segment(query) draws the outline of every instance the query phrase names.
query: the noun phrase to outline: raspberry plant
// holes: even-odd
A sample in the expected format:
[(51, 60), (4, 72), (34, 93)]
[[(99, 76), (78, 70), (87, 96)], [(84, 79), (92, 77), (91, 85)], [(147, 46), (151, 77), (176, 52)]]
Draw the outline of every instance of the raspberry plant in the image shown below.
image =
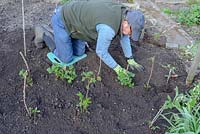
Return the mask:
[(96, 79), (94, 73), (91, 71), (87, 72), (83, 72), (81, 75), (82, 77), (82, 81), (87, 81), (86, 89), (90, 90), (89, 89), (91, 84), (93, 83), (93, 85), (96, 81)]
[(62, 67), (57, 64), (53, 64), (52, 66), (47, 69), (47, 70), (49, 74), (53, 73), (55, 74), (57, 79), (59, 79), (59, 78), (63, 80), (66, 79), (66, 80), (70, 85), (76, 77), (77, 77), (74, 66), (64, 67)]
[(79, 102), (78, 107), (80, 108), (81, 112), (87, 111), (87, 110), (89, 106), (92, 102), (90, 97), (86, 97), (80, 92), (78, 92), (77, 95), (79, 98)]
[(28, 75), (28, 71), (23, 69), (21, 71), (20, 69), (19, 76), (23, 79), (25, 79), (26, 76), (26, 82), (28, 86), (32, 86), (33, 85), (33, 81), (29, 74)]
[(131, 80), (134, 78), (135, 74), (131, 72), (125, 70), (121, 70), (119, 73), (117, 78), (121, 85), (129, 87), (134, 87), (134, 82)]
[(92, 102), (90, 97), (88, 97), (89, 92), (90, 88), (90, 85), (95, 83), (96, 81), (97, 79), (98, 81), (98, 77), (96, 78), (94, 73), (91, 71), (87, 72), (83, 72), (81, 75), (82, 77), (82, 81), (86, 81), (87, 82), (86, 89), (86, 95), (84, 96), (81, 92), (77, 93), (77, 95), (79, 98), (79, 102), (78, 107), (80, 108), (81, 112), (83, 112), (87, 111), (87, 109)]

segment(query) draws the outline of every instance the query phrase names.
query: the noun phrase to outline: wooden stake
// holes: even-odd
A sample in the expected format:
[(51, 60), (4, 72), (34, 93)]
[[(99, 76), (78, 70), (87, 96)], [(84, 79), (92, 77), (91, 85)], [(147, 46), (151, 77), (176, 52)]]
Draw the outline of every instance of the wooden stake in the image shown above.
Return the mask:
[(194, 78), (195, 74), (196, 71), (200, 62), (200, 46), (199, 46), (196, 54), (194, 60), (193, 59), (192, 65), (189, 70), (189, 71), (186, 81), (186, 85), (190, 85), (192, 82)]

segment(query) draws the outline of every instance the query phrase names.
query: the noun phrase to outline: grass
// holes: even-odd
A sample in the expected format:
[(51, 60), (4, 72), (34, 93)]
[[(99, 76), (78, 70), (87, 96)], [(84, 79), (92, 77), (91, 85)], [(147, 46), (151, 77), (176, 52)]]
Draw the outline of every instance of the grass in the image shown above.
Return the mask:
[[(163, 106), (163, 112), (159, 114), (159, 117), (163, 117), (161, 118), (168, 122), (168, 124), (166, 134), (199, 134), (200, 132), (200, 83), (197, 84), (193, 87), (195, 88), (190, 89), (190, 91), (185, 94), (181, 93), (180, 94), (177, 87), (176, 90), (176, 94), (173, 100), (169, 95)], [(177, 112), (172, 112), (172, 110), (175, 111)]]

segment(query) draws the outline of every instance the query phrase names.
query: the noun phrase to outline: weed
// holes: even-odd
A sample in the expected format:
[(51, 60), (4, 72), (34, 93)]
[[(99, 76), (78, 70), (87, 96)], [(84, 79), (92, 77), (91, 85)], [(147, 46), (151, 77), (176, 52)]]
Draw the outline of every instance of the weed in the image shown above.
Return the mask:
[(118, 77), (117, 78), (121, 85), (130, 87), (134, 87), (134, 81), (133, 83), (132, 78), (134, 78), (135, 74), (131, 72), (125, 70), (121, 70), (118, 74)]
[(19, 76), (23, 79), (25, 79), (26, 76), (26, 81), (27, 85), (32, 86), (33, 85), (33, 81), (29, 74), (28, 75), (28, 71), (23, 69), (21, 71), (20, 69)]
[(188, 133), (195, 134), (199, 134), (200, 132), (200, 108), (200, 83), (198, 83), (194, 88), (190, 89), (190, 91), (189, 92), (185, 94), (181, 93), (178, 92), (178, 88), (176, 88), (176, 94), (173, 100), (169, 95), (163, 106), (163, 110), (169, 110), (173, 109), (176, 110), (176, 113), (173, 112), (161, 113), (158, 115), (160, 116), (169, 123), (168, 127), (167, 134), (184, 134)]
[(87, 72), (83, 72), (81, 75), (82, 77), (82, 81), (87, 81), (86, 89), (89, 89), (91, 84), (93, 84), (97, 81), (96, 80), (94, 73), (91, 71)]
[(63, 80), (66, 79), (66, 80), (70, 85), (73, 81), (77, 76), (75, 70), (76, 69), (72, 66), (74, 65), (67, 67), (60, 67), (59, 65), (55, 64), (52, 65), (52, 66), (47, 69), (47, 70), (49, 74), (53, 73), (55, 74), (57, 79), (59, 78)]
[(81, 112), (83, 112), (87, 111), (87, 110), (89, 106), (92, 102), (90, 97), (85, 96), (80, 92), (78, 92), (77, 95), (79, 98), (79, 102), (78, 107), (80, 108)]

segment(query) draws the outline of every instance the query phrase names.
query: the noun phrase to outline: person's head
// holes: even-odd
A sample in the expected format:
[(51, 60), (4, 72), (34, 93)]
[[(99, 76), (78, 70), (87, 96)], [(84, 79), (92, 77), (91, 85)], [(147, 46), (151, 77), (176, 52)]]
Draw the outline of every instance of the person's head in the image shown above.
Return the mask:
[(144, 16), (142, 12), (138, 10), (129, 10), (129, 12), (128, 10), (125, 18), (122, 22), (122, 33), (125, 35), (130, 35), (131, 39), (134, 41), (139, 41), (140, 36), (143, 28), (144, 28), (144, 20), (145, 22)]

